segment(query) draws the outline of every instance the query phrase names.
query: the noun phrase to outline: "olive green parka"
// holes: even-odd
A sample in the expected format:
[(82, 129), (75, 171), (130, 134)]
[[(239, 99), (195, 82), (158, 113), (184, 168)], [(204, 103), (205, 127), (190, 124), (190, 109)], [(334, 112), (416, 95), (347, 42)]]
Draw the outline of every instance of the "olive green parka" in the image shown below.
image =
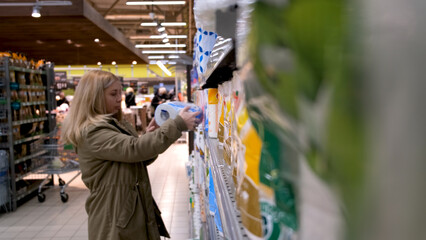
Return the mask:
[(85, 206), (88, 216), (88, 224), (89, 240), (160, 239), (160, 234), (169, 237), (158, 209), (152, 196), (151, 188), (146, 166), (162, 153), (181, 136), (181, 132), (187, 130), (187, 126), (181, 117), (177, 116), (175, 120), (169, 119), (159, 128), (152, 132), (146, 133), (139, 137), (131, 125), (125, 122), (119, 122), (114, 119), (109, 123), (102, 123), (88, 128), (77, 147), (83, 183), (91, 190)]

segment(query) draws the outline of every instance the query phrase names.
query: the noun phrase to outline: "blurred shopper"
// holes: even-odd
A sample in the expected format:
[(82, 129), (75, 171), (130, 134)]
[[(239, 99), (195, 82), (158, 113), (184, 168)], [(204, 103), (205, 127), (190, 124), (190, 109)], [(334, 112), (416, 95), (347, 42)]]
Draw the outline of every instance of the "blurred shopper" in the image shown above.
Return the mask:
[(135, 96), (133, 88), (129, 87), (126, 90), (125, 101), (127, 109), (128, 108), (130, 108), (130, 106), (136, 106)]
[(157, 92), (156, 91), (153, 98), (151, 101), (151, 117), (154, 117), (155, 110), (157, 107), (159, 105), (167, 101), (168, 99), (167, 89), (164, 87), (160, 87)]
[(69, 105), (69, 101), (66, 99), (65, 94), (65, 93), (61, 91), (57, 97), (57, 102), (56, 100), (57, 106), (57, 107), (61, 106), (63, 103), (64, 105), (64, 103)]
[(121, 83), (117, 77), (109, 72), (94, 70), (86, 73), (82, 78), (76, 91), (71, 109), (63, 124), (62, 133), (62, 141), (72, 143), (78, 152), (83, 181), (90, 191), (90, 195), (86, 202), (86, 210), (88, 214), (88, 226), (89, 240), (142, 239), (160, 239), (160, 236), (170, 237), (166, 229), (157, 206), (153, 198), (147, 169), (147, 165), (151, 163), (174, 142), (180, 137), (182, 131), (193, 130), (199, 122), (196, 118), (197, 113), (188, 112), (189, 107), (183, 109), (175, 119), (169, 119), (160, 127), (152, 120), (147, 128), (147, 132), (140, 137), (130, 124), (122, 120), (121, 103)]

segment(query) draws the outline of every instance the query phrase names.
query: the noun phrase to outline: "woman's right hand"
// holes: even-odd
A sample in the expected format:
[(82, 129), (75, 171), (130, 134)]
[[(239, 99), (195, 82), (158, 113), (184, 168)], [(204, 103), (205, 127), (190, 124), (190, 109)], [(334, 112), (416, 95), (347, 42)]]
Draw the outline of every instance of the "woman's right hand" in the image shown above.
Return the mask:
[(201, 120), (196, 118), (197, 115), (201, 113), (199, 112), (189, 112), (190, 106), (187, 106), (179, 112), (179, 114), (183, 119), (186, 124), (189, 131), (193, 131), (196, 127), (201, 121)]

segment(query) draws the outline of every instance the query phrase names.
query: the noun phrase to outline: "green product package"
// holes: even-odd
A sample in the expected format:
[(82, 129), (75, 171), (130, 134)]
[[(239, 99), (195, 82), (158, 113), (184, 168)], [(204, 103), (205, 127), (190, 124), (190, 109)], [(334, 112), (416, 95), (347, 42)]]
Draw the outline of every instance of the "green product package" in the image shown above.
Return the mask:
[(291, 124), (285, 122), (277, 109), (273, 108), (278, 106), (270, 103), (265, 96), (265, 92), (256, 80), (252, 74), (247, 74), (244, 87), (245, 87), (247, 103), (247, 108), (252, 123), (262, 142), (262, 146), (259, 167), (260, 186), (259, 187), (259, 202), (261, 210), (262, 219), (263, 239), (297, 239), (297, 231), (299, 227), (299, 221), (297, 211), (296, 188), (296, 184), (298, 173), (298, 160), (297, 141), (290, 126)]

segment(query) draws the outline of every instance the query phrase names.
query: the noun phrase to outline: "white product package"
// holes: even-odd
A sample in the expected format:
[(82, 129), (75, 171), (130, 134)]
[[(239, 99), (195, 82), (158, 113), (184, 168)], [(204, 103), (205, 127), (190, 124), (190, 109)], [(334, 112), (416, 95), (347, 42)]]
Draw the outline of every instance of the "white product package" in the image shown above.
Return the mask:
[(187, 103), (183, 102), (173, 101), (174, 102), (169, 102), (161, 104), (156, 108), (154, 116), (156, 123), (160, 126), (166, 121), (170, 118), (174, 120), (181, 110), (187, 106), (190, 106), (189, 112), (200, 112), (200, 114), (195, 117), (201, 120), (202, 118), (202, 112), (200, 108), (194, 104), (192, 103)]

